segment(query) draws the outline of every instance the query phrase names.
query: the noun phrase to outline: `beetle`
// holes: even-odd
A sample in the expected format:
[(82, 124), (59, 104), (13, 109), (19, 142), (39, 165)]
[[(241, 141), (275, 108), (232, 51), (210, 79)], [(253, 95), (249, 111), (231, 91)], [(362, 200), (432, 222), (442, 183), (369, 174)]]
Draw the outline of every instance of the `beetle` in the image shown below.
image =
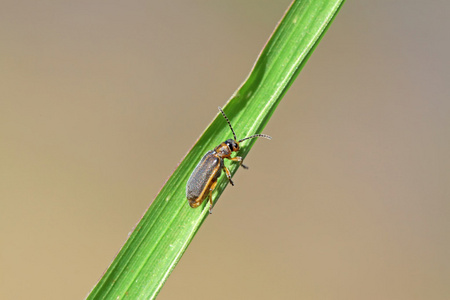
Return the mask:
[(220, 176), (223, 168), (231, 185), (234, 186), (230, 172), (224, 164), (224, 160), (225, 158), (239, 163), (245, 170), (249, 168), (243, 164), (242, 165), (243, 158), (238, 156), (231, 157), (232, 153), (240, 150), (239, 143), (252, 138), (261, 137), (271, 140), (270, 136), (263, 134), (256, 134), (242, 139), (238, 141), (235, 133), (229, 120), (221, 107), (217, 107), (227, 122), (233, 134), (234, 139), (228, 139), (220, 144), (212, 150), (206, 153), (195, 168), (187, 182), (186, 189), (186, 196), (191, 207), (195, 208), (202, 204), (205, 199), (209, 196), (210, 207), (209, 212), (212, 213), (213, 204), (212, 199), (212, 193), (217, 184), (217, 181)]

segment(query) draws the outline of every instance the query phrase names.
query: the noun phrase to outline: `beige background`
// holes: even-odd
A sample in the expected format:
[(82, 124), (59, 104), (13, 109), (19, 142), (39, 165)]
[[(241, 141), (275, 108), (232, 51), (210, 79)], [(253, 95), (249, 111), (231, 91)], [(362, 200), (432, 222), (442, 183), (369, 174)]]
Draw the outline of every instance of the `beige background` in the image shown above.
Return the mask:
[[(449, 1), (383, 1), (348, 1), (264, 131), (274, 137), (271, 142), (259, 140), (246, 160), (251, 169), (237, 171), (234, 188), (228, 188), (160, 293), (159, 299), (450, 299), (450, 184), (449, 19)], [(0, 12), (0, 299), (83, 299), (102, 274), (168, 176), (213, 117), (247, 75), (263, 45), (290, 1), (2, 1)]]

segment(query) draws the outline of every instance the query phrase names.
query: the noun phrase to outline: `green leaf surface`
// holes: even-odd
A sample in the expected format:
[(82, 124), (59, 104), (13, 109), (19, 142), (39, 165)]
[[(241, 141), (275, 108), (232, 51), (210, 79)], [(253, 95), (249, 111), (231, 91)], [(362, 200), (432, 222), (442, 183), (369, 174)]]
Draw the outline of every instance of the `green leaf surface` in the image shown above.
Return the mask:
[[(194, 168), (205, 153), (232, 136), (229, 128), (223, 117), (218, 112), (215, 118), (205, 131), (168, 180), (106, 272), (91, 292), (87, 299), (154, 299), (208, 214), (209, 205), (207, 200), (199, 207), (194, 209), (189, 206), (185, 195), (186, 183)], [(240, 139), (262, 131), (284, 95), (315, 48), (345, 0), (302, 0), (293, 2), (268, 42), (265, 46), (248, 78), (228, 102), (224, 109)], [(214, 202), (216, 202), (228, 183), (226, 176), (222, 174), (213, 193)], [(237, 155), (245, 157), (257, 139), (252, 139), (241, 143), (241, 149)], [(229, 163), (231, 174), (236, 172), (239, 163)]]

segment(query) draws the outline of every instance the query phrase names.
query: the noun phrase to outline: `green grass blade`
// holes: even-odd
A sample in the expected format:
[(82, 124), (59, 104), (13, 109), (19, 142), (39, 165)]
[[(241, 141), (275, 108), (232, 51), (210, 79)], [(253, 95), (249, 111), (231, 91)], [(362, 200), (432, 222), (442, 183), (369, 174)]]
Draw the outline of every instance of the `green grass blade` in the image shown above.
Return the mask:
[[(154, 299), (167, 278), (179, 260), (197, 231), (208, 215), (209, 204), (205, 201), (199, 208), (191, 209), (185, 197), (185, 185), (191, 173), (203, 155), (223, 141), (231, 137), (229, 128), (222, 116), (218, 112), (216, 117), (208, 127), (168, 180), (104, 275), (91, 292), (87, 299)], [(249, 76), (224, 108), (239, 138), (261, 132), (289, 87), (295, 79), (345, 0), (302, 0), (293, 2), (262, 52)], [(215, 202), (228, 184), (226, 177), (222, 175), (213, 194)], [(239, 156), (245, 157), (257, 139), (242, 142)], [(238, 169), (238, 163), (227, 164), (232, 174)], [(211, 107), (212, 113), (217, 108)]]

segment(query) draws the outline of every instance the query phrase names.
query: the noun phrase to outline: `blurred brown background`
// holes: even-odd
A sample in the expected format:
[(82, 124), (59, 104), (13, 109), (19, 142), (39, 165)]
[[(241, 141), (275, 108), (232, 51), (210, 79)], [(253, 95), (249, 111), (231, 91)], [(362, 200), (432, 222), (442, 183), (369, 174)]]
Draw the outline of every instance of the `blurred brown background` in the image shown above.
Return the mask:
[[(251, 170), (239, 170), (235, 178), (236, 187), (228, 188), (160, 293), (159, 299), (450, 299), (450, 181), (449, 22), (450, 5), (448, 1), (382, 1), (348, 1), (263, 132), (275, 137), (271, 142), (258, 141), (246, 161)], [(290, 1), (2, 1), (0, 13), (0, 239), (0, 299), (83, 299), (102, 274), (169, 175), (207, 125), (248, 74), (256, 58)]]

